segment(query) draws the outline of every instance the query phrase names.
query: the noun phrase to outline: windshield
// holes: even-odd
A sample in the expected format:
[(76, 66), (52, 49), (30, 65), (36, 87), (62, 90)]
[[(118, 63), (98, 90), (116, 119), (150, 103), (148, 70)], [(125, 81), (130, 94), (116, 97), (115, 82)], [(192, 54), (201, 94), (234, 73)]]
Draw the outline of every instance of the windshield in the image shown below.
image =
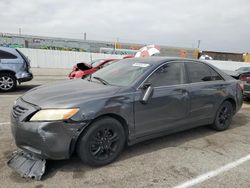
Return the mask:
[(150, 65), (151, 64), (143, 63), (139, 63), (132, 60), (125, 59), (127, 60), (122, 60), (111, 64), (96, 72), (90, 77), (94, 78), (98, 78), (100, 81), (100, 78), (106, 82), (107, 83), (112, 85), (123, 86), (127, 86), (131, 85), (134, 81), (136, 81), (138, 77), (142, 75), (145, 71), (149, 69)]
[(117, 60), (113, 60), (109, 62), (104, 64), (103, 66), (102, 64), (102, 68), (107, 66), (113, 63), (117, 62)]
[(96, 67), (97, 66), (104, 61), (101, 59), (97, 59), (95, 60), (94, 60), (91, 62), (90, 63), (92, 67)]

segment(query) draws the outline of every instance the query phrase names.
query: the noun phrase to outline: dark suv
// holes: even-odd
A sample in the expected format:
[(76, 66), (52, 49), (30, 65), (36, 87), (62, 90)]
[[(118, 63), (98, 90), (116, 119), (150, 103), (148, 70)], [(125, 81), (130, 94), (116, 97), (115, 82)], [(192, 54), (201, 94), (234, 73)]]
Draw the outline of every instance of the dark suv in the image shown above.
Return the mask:
[(30, 81), (33, 77), (33, 76), (30, 70), (30, 63), (27, 57), (24, 55), (17, 49), (2, 47), (0, 47), (0, 91), (11, 91), (16, 89), (17, 83), (19, 83), (19, 84), (23, 82)]

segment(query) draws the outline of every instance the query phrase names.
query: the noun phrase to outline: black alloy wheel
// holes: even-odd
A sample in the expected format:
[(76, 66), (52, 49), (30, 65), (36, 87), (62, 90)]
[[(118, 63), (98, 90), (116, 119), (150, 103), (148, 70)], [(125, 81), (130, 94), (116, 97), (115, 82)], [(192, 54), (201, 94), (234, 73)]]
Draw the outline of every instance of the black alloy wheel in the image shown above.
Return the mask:
[(219, 108), (217, 112), (215, 120), (212, 126), (215, 130), (222, 131), (228, 129), (232, 121), (233, 112), (233, 108), (232, 104), (228, 101), (224, 101)]
[(77, 152), (79, 156), (83, 162), (92, 166), (100, 166), (108, 164), (115, 160), (121, 152), (124, 146), (125, 142), (125, 133), (123, 128), (120, 122), (115, 119), (109, 117), (105, 117), (98, 120), (92, 124), (90, 126), (86, 131), (79, 140), (77, 147)]
[(90, 146), (89, 148), (92, 155), (96, 160), (107, 160), (110, 156), (114, 154), (117, 149), (119, 145), (119, 137), (118, 135), (113, 129), (109, 128), (102, 128), (98, 130), (95, 135), (93, 135), (91, 140), (90, 142)]

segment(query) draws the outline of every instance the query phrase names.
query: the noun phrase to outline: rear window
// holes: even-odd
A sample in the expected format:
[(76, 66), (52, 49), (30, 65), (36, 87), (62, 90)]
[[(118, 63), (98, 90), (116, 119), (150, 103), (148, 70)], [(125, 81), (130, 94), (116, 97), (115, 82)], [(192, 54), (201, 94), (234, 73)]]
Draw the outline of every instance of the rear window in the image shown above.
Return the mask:
[(221, 76), (211, 68), (208, 65), (196, 62), (197, 63), (188, 63), (186, 64), (188, 73), (189, 74), (189, 78), (191, 83), (199, 82), (214, 81), (219, 80), (223, 80)]
[(8, 52), (7, 52), (0, 50), (0, 59), (16, 59), (18, 58), (14, 55)]

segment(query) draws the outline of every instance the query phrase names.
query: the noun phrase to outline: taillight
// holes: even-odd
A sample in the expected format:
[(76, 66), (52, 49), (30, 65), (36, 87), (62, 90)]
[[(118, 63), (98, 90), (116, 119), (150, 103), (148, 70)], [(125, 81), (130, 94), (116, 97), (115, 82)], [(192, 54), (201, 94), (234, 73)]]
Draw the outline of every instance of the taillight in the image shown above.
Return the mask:
[(249, 82), (250, 84), (250, 76), (246, 78), (248, 79), (246, 80), (248, 84)]
[(244, 89), (244, 84), (242, 83), (239, 84), (241, 91), (245, 90)]
[(250, 77), (250, 75), (242, 75), (238, 78), (242, 81), (249, 81)]

